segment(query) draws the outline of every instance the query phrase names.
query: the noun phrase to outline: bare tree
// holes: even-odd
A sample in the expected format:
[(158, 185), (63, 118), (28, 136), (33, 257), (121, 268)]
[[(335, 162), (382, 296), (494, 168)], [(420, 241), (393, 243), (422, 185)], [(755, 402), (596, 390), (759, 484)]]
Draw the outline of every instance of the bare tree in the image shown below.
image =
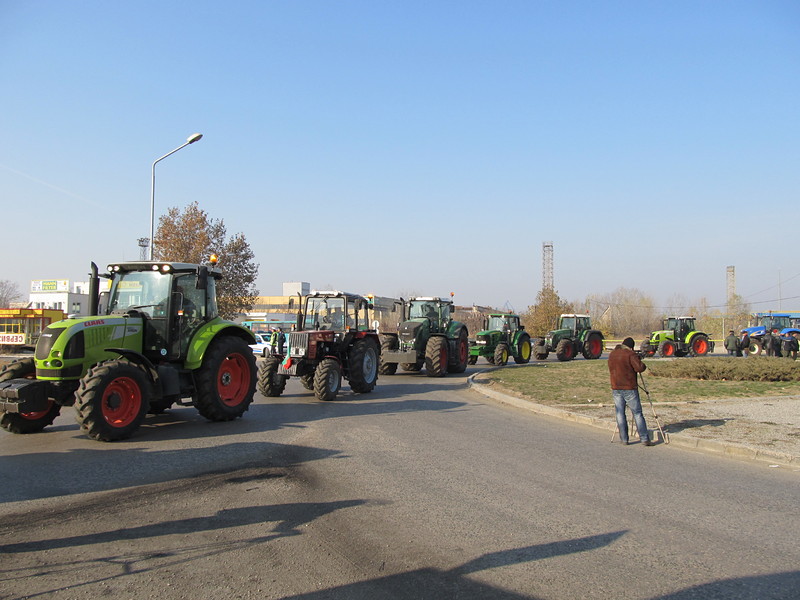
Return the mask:
[(653, 299), (640, 290), (633, 288), (620, 288), (609, 294), (591, 297), (591, 303), (593, 307), (598, 307), (598, 311), (602, 309), (595, 325), (612, 337), (635, 336), (645, 336), (657, 326), (659, 319)]
[(218, 266), (223, 273), (223, 279), (217, 284), (218, 306), (220, 315), (231, 320), (239, 314), (251, 310), (258, 296), (258, 290), (253, 286), (258, 272), (258, 264), (254, 262), (254, 255), (243, 234), (239, 233), (226, 240), (226, 227), (222, 220), (213, 220), (194, 202), (181, 211), (177, 208), (171, 208), (160, 219), (154, 242), (154, 258), (158, 260), (201, 264), (207, 261), (211, 254), (216, 254), (219, 259)]
[(9, 280), (0, 280), (0, 307), (9, 307), (11, 303), (16, 301), (23, 297), (21, 292), (18, 287), (17, 284)]
[(559, 316), (563, 313), (570, 313), (574, 310), (572, 304), (560, 298), (557, 292), (551, 288), (542, 288), (538, 294), (536, 300), (536, 304), (528, 307), (527, 311), (521, 316), (527, 331), (533, 336), (543, 337), (549, 331), (557, 324)]

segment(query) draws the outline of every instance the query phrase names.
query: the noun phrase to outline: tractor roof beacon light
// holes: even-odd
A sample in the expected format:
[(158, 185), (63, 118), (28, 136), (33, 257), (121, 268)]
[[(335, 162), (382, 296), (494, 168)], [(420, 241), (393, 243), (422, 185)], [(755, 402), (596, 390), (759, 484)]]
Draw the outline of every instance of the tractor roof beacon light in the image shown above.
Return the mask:
[(148, 256), (149, 261), (153, 261), (154, 233), (154, 214), (155, 192), (155, 167), (157, 163), (181, 149), (191, 144), (200, 140), (203, 136), (199, 133), (196, 133), (188, 137), (185, 143), (157, 159), (152, 163), (151, 174), (151, 187), (150, 210), (150, 240)]

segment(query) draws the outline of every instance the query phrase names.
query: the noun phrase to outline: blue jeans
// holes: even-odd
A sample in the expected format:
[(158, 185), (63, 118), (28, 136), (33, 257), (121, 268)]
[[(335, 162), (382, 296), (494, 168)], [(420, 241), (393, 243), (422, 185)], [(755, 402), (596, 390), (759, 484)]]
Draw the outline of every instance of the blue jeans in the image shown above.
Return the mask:
[(633, 414), (635, 422), (641, 441), (644, 442), (649, 440), (649, 435), (643, 414), (639, 394), (637, 389), (631, 390), (612, 390), (616, 411), (616, 418), (621, 442), (628, 443), (628, 424), (626, 412), (626, 406), (630, 408)]

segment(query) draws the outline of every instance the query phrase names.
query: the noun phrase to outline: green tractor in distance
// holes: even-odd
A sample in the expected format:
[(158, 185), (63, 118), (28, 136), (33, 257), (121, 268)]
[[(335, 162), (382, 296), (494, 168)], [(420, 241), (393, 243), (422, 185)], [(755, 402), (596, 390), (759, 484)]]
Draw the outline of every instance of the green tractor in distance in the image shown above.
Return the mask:
[(714, 342), (710, 340), (707, 334), (696, 330), (696, 318), (691, 316), (674, 316), (664, 318), (662, 330), (652, 332), (649, 339), (642, 342), (640, 346), (640, 354), (645, 357), (652, 357), (657, 353), (662, 357), (704, 356), (714, 350)]
[(424, 366), (428, 377), (440, 377), (448, 373), (462, 373), (466, 370), (469, 353), (468, 329), (465, 324), (452, 319), (453, 302), (439, 297), (414, 297), (406, 301), (401, 298), (399, 303), (402, 309), (402, 320), (398, 327), (398, 333), (381, 333), (381, 351), (379, 373), (385, 375), (392, 375), (396, 373), (398, 365), (405, 371), (418, 372)]
[(573, 359), (581, 352), (586, 359), (598, 359), (604, 351), (604, 336), (599, 330), (592, 329), (590, 315), (562, 314), (559, 319), (558, 328), (549, 332), (544, 339), (540, 338), (534, 339), (533, 354), (536, 360), (545, 360), (550, 352), (555, 352), (559, 361), (569, 361)]
[(229, 421), (241, 416), (253, 401), (257, 375), (255, 358), (249, 345), (255, 342), (252, 332), (218, 316), (215, 281), (222, 277), (221, 271), (209, 266), (184, 263), (143, 261), (109, 264), (110, 291), (99, 311), (99, 277), (96, 264), (92, 263), (89, 300), (93, 316), (69, 318), (49, 325), (38, 339), (34, 356), (13, 362), (0, 371), (0, 427), (14, 433), (31, 433), (43, 430), (59, 415), (62, 406), (75, 406), (76, 419), (85, 434), (98, 441), (124, 440), (140, 427), (147, 413), (161, 413), (175, 403), (192, 405), (209, 421)]
[(504, 366), (508, 361), (510, 356), (518, 364), (525, 364), (529, 362), (531, 357), (532, 347), (529, 335), (520, 323), (520, 317), (515, 314), (496, 313), (488, 315), (483, 324), (483, 330), (477, 333), (476, 340), (470, 342), (468, 364), (475, 365), (481, 355), (490, 363), (499, 366)]

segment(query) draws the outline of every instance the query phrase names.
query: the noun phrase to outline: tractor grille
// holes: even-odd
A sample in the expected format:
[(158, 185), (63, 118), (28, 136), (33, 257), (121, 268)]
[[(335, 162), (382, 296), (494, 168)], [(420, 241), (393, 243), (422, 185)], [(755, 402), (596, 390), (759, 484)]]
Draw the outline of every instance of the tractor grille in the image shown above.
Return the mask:
[(481, 335), (477, 335), (476, 342), (479, 345), (486, 345), (491, 337), (488, 335), (483, 334)]
[(308, 349), (309, 336), (307, 333), (297, 332), (289, 333), (288, 344), (288, 351), (291, 357), (302, 357), (307, 355)]
[(417, 337), (419, 328), (422, 326), (422, 322), (404, 322), (399, 328), (399, 337), (401, 341), (406, 342), (413, 342)]

